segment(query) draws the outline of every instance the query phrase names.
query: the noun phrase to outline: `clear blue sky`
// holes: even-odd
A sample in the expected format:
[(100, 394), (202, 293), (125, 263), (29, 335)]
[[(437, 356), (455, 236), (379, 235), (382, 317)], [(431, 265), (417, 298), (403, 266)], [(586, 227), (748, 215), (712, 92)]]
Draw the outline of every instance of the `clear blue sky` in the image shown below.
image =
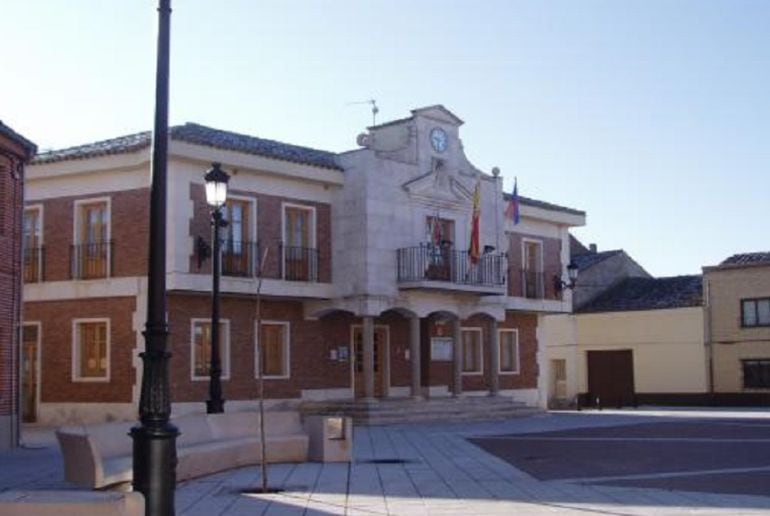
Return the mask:
[[(479, 1), (443, 0), (335, 1), (174, 0), (172, 20), (171, 122), (189, 121), (333, 151), (355, 148), (355, 137), (371, 121), (368, 106), (347, 104), (375, 97), (380, 107), (379, 121), (407, 116), (411, 108), (441, 103), (467, 122), (461, 132), (468, 158), (485, 171), (500, 166), (508, 189), (517, 175), (521, 194), (585, 210), (589, 221), (575, 235), (604, 249), (623, 248), (654, 275), (693, 274), (735, 252), (770, 249), (770, 202), (770, 2), (764, 1)], [(152, 123), (156, 14), (153, 0), (3, 0), (4, 51), (0, 55), (0, 118), (44, 148), (57, 148), (149, 129)]]

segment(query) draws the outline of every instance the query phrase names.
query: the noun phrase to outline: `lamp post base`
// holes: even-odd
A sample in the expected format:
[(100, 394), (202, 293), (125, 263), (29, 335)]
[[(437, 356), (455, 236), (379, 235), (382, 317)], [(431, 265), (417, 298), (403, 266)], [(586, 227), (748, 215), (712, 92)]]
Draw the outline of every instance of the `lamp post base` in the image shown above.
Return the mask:
[(224, 408), (225, 400), (221, 399), (211, 399), (206, 401), (207, 413), (211, 414), (216, 413), (224, 413)]
[(132, 428), (130, 434), (133, 440), (133, 452), (134, 470), (133, 489), (143, 494), (147, 503), (146, 514), (156, 516), (170, 516), (175, 514), (174, 499), (177, 459), (175, 442), (179, 432), (177, 428), (170, 423), (166, 422), (156, 426), (143, 424)]

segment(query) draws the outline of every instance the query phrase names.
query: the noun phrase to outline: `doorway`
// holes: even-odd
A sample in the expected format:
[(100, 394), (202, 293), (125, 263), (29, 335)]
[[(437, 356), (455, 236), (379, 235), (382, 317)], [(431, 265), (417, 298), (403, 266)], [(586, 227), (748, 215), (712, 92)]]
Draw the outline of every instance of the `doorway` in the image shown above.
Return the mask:
[(607, 407), (621, 407), (625, 405), (635, 405), (635, 399), (632, 350), (624, 350), (600, 351), (587, 351), (589, 403)]
[(38, 411), (39, 383), (39, 357), (40, 323), (24, 323), (22, 329), (22, 421), (26, 423), (33, 423), (37, 421)]
[[(373, 354), (374, 370), (374, 396), (379, 398), (386, 396), (389, 385), (389, 328), (385, 325), (374, 325), (374, 332)], [(363, 327), (359, 325), (352, 325), (352, 362), (354, 393), (356, 398), (365, 398), (365, 388), (363, 366)]]

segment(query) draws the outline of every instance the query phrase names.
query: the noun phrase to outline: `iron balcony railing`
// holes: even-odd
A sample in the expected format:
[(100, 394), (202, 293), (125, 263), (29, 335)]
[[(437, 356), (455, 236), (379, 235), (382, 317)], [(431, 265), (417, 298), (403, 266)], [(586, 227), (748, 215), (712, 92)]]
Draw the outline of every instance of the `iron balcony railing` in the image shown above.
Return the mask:
[(522, 293), (523, 297), (531, 299), (544, 299), (546, 294), (545, 287), (545, 273), (526, 269), (521, 269), (520, 272), (521, 277)]
[(468, 251), (457, 251), (447, 247), (423, 244), (415, 247), (397, 249), (397, 276), (399, 282), (428, 281), (436, 281), (447, 282), (463, 285), (501, 287), (505, 285), (506, 255), (497, 253), (488, 253), (481, 255), (474, 265), (471, 261)]
[(296, 281), (317, 282), (319, 278), (319, 250), (315, 248), (302, 247), (296, 246), (287, 246), (282, 243), (280, 245), (280, 255), (282, 256), (281, 269), (281, 278), (290, 281)]
[(101, 241), (103, 242), (84, 243), (71, 246), (71, 274), (73, 279), (96, 279), (109, 277), (112, 273), (113, 245), (113, 241)]
[(24, 249), (23, 276), (23, 281), (26, 283), (34, 283), (43, 281), (43, 275), (45, 256), (45, 250), (43, 246), (36, 247), (27, 247)]
[(223, 240), (221, 244), (222, 258), (221, 260), (222, 274), (226, 276), (245, 277), (250, 277), (255, 276), (258, 271), (256, 269), (260, 255), (258, 242)]

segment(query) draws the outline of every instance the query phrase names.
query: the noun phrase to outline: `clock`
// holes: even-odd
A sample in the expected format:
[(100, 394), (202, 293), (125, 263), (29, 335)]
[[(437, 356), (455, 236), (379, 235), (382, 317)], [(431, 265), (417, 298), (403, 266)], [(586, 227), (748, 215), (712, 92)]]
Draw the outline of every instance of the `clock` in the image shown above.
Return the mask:
[(441, 153), (445, 151), (448, 145), (448, 135), (442, 128), (436, 127), (431, 130), (430, 135), (430, 141), (432, 146), (435, 151)]

